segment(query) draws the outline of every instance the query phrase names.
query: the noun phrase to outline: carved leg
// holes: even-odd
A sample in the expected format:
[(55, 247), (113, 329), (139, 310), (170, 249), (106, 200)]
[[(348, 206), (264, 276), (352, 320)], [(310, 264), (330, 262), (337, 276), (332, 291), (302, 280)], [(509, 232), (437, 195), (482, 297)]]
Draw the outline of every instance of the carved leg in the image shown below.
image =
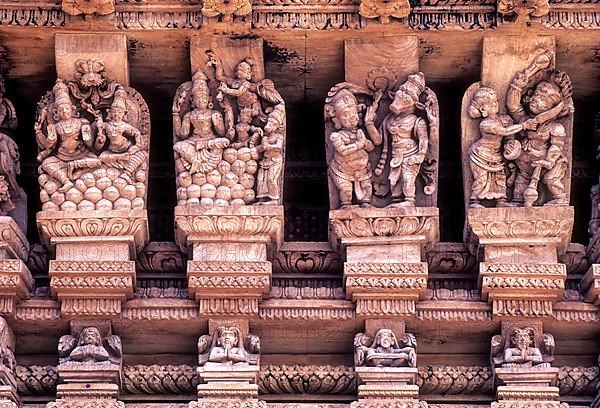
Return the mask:
[(360, 203), (361, 207), (365, 208), (367, 207), (371, 207), (370, 203), (372, 199), (372, 191), (373, 189), (372, 184), (370, 179), (366, 179), (366, 180), (359, 181), (361, 189), (363, 193), (363, 197), (360, 201)]
[(542, 178), (548, 189), (552, 195), (552, 200), (548, 201), (545, 205), (568, 205), (568, 199), (566, 195), (564, 183), (562, 181), (567, 169), (566, 164), (560, 163), (550, 170), (544, 174)]
[(43, 161), (40, 167), (47, 173), (54, 178), (63, 184), (63, 186), (57, 190), (60, 192), (66, 192), (74, 186), (68, 176), (67, 164), (61, 160), (55, 157), (49, 157)]
[(100, 159), (94, 158), (83, 158), (85, 159), (74, 160), (69, 162), (67, 168), (67, 173), (69, 178), (73, 180), (73, 172), (78, 169), (91, 168), (100, 167), (102, 163)]
[(339, 192), (341, 206), (346, 207), (352, 205), (352, 199), (353, 187), (352, 182), (341, 178), (337, 176), (333, 176), (333, 181)]

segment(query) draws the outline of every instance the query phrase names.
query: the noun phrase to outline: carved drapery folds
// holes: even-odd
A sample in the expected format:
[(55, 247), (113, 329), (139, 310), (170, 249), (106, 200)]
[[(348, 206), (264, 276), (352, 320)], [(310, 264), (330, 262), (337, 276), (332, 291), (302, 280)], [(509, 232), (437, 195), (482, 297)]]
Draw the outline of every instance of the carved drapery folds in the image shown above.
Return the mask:
[(523, 322), (502, 323), (502, 334), (493, 337), (491, 341), (491, 363), (497, 383), (503, 384), (497, 387), (497, 402), (492, 403), (493, 407), (498, 408), (518, 406), (525, 404), (537, 404), (544, 407), (556, 407), (567, 408), (568, 404), (558, 402), (559, 388), (550, 384), (555, 384), (559, 369), (551, 367), (554, 356), (555, 341), (551, 334), (542, 332), (542, 324), (538, 322), (531, 323)]
[(40, 163), (39, 171), (40, 195), (43, 210), (83, 211), (88, 210), (125, 210), (146, 208), (146, 196), (150, 120), (148, 108), (142, 97), (134, 89), (121, 85), (107, 77), (104, 61), (88, 59), (75, 61), (75, 81), (67, 81), (59, 78), (51, 91), (44, 96), (38, 105), (36, 122), (34, 127), (40, 151), (37, 158)]
[(480, 279), (482, 295), (493, 305), (493, 314), (497, 316), (546, 316), (552, 314), (553, 305), (564, 290), (566, 267), (558, 262), (558, 257), (566, 251), (573, 226), (573, 208), (569, 207), (573, 108), (571, 83), (566, 73), (554, 69), (555, 43), (554, 37), (508, 37), (485, 37), (481, 82), (472, 85), (464, 95), (462, 107), (462, 141), (463, 175), (467, 213), (466, 241), (472, 254), (482, 254), (485, 262), (480, 263)]
[(198, 70), (194, 74), (191, 82), (186, 82), (178, 88), (173, 105), (174, 147), (176, 165), (178, 205), (228, 206), (233, 205), (270, 204), (281, 205), (282, 197), (286, 117), (284, 102), (271, 80), (267, 79), (258, 80), (254, 71), (256, 62), (250, 56), (238, 62), (233, 74), (225, 73), (217, 50), (207, 50), (208, 61), (213, 70)]

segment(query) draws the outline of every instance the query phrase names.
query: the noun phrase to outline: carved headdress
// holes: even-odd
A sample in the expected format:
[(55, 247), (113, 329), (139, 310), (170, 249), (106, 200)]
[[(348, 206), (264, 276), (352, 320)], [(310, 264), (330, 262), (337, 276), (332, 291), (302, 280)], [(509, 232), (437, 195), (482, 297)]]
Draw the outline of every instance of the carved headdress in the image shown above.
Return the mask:
[(419, 73), (409, 75), (406, 82), (400, 85), (398, 89), (403, 91), (413, 99), (413, 101), (418, 102), (421, 94), (426, 88), (425, 80), (423, 72), (417, 72)]
[(55, 106), (59, 106), (65, 104), (73, 105), (69, 93), (69, 89), (67, 85), (60, 79), (56, 81), (54, 88), (53, 86), (54, 102)]
[(127, 110), (126, 101), (126, 95), (125, 90), (121, 87), (119, 87), (115, 93), (114, 98), (111, 105), (111, 108), (120, 108), (126, 111)]
[(210, 90), (208, 86), (208, 79), (205, 73), (199, 70), (193, 74), (192, 79), (192, 94), (194, 95), (200, 93), (206, 95), (210, 95)]

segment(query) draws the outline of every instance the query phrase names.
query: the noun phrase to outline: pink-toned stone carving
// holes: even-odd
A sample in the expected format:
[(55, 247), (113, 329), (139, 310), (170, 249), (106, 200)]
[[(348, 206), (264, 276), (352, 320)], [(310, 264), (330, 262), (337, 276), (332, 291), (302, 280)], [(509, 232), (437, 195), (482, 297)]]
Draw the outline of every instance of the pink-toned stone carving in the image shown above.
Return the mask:
[(493, 305), (493, 314), (497, 316), (546, 316), (552, 314), (552, 306), (563, 293), (567, 267), (557, 260), (565, 252), (570, 240), (573, 224), (573, 208), (569, 206), (573, 106), (570, 81), (566, 74), (554, 69), (555, 41), (553, 37), (485, 37), (481, 82), (472, 85), (464, 95), (462, 109), (463, 176), (467, 214), (466, 242), (471, 252), (482, 257), (480, 268), (481, 295)]
[(366, 332), (356, 334), (354, 341), (354, 348), (355, 371), (358, 382), (358, 401), (351, 404), (351, 408), (363, 408), (380, 406), (393, 407), (416, 407), (425, 408), (429, 405), (425, 402), (419, 401), (419, 388), (417, 384), (418, 372), (417, 365), (417, 344), (415, 336), (411, 333), (404, 333), (404, 324), (400, 324), (396, 329), (385, 327), (379, 328), (373, 333), (369, 333), (378, 321), (366, 323)]
[(185, 83), (178, 89), (173, 106), (174, 142), (178, 192), (178, 205), (175, 210), (176, 240), (180, 247), (190, 254), (187, 273), (189, 293), (199, 301), (201, 313), (211, 315), (257, 315), (259, 300), (269, 291), (271, 282), (271, 261), (274, 252), (283, 241), (283, 216), (282, 195), (285, 135), (285, 105), (272, 82), (264, 77), (262, 40), (215, 38), (211, 41), (193, 40), (191, 47), (192, 69), (195, 73), (192, 82)]
[(71, 15), (82, 15), (80, 14), (89, 15), (93, 14), (104, 15), (115, 13), (115, 0), (62, 0), (61, 7), (64, 12)]
[(546, 16), (550, 11), (549, 0), (528, 0), (519, 2), (514, 0), (498, 0), (497, 7), (497, 13), (504, 15), (512, 15), (538, 17)]
[(416, 312), (415, 303), (426, 290), (428, 270), (423, 253), (439, 239), (437, 200), (439, 109), (435, 93), (426, 86), (423, 74), (419, 72), (418, 39), (414, 35), (375, 39), (345, 40), (345, 81), (331, 88), (325, 106), (325, 125), (327, 160), (329, 169), (330, 225), (330, 239), (334, 247), (343, 251), (346, 294), (356, 302), (356, 314), (366, 316), (396, 316), (411, 315)]
[(497, 402), (492, 403), (493, 407), (531, 406), (552, 407), (568, 407), (568, 404), (558, 402), (559, 388), (550, 384), (555, 384), (559, 369), (551, 367), (551, 363), (554, 359), (554, 338), (551, 334), (542, 332), (542, 324), (538, 321), (534, 323), (520, 322), (516, 321), (510, 323), (502, 322), (502, 334), (494, 336), (491, 341), (491, 362), (496, 381), (502, 384), (497, 389)]
[[(37, 214), (37, 222), (42, 242), (56, 254), (56, 259), (50, 261), (49, 270), (51, 291), (61, 302), (62, 316), (108, 316), (121, 314), (121, 303), (132, 297), (135, 280), (135, 256), (148, 239), (146, 200), (150, 119), (148, 109), (141, 95), (127, 84), (127, 54), (125, 36), (109, 34), (64, 34), (56, 37), (56, 60), (59, 77), (53, 89), (39, 103), (35, 129), (40, 151), (39, 156), (42, 211)], [(126, 83), (119, 83), (109, 75), (117, 75)], [(103, 60), (93, 58), (94, 53), (107, 57)]]
[(15, 336), (5, 319), (0, 316), (0, 406), (8, 408), (17, 408), (21, 406), (21, 402), (17, 392), (16, 368), (15, 349)]
[(411, 10), (410, 2), (407, 0), (396, 0), (392, 1), (378, 0), (364, 0), (360, 1), (359, 14), (363, 17), (370, 19), (379, 19), (381, 24), (389, 24), (393, 18), (401, 19), (406, 17), (410, 14)]

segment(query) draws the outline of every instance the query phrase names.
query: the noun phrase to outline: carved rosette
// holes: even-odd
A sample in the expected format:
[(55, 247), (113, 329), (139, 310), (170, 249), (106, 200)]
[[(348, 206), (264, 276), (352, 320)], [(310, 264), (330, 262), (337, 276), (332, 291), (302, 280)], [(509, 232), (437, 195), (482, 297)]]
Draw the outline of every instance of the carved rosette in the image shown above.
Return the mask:
[(42, 241), (48, 246), (55, 247), (56, 259), (50, 261), (49, 268), (50, 284), (53, 294), (61, 300), (61, 314), (68, 316), (120, 316), (123, 301), (132, 297), (135, 284), (135, 255), (148, 240), (147, 210), (136, 210), (122, 211), (110, 210), (102, 211), (98, 210), (84, 212), (70, 213), (59, 211), (44, 211), (37, 214), (37, 221)]
[(15, 314), (15, 305), (18, 301), (28, 299), (35, 283), (26, 263), (29, 251), (29, 245), (24, 234), (12, 217), (4, 216), (0, 216), (0, 240), (1, 244), (0, 253), (0, 314), (6, 316)]
[(416, 303), (427, 288), (428, 269), (423, 257), (424, 249), (432, 247), (439, 238), (439, 222), (438, 209), (433, 207), (415, 207), (409, 208), (359, 209), (347, 209), (330, 211), (330, 221), (334, 245), (341, 245), (345, 250), (344, 277), (346, 293), (356, 304), (356, 314), (362, 316), (408, 316), (416, 314)]

